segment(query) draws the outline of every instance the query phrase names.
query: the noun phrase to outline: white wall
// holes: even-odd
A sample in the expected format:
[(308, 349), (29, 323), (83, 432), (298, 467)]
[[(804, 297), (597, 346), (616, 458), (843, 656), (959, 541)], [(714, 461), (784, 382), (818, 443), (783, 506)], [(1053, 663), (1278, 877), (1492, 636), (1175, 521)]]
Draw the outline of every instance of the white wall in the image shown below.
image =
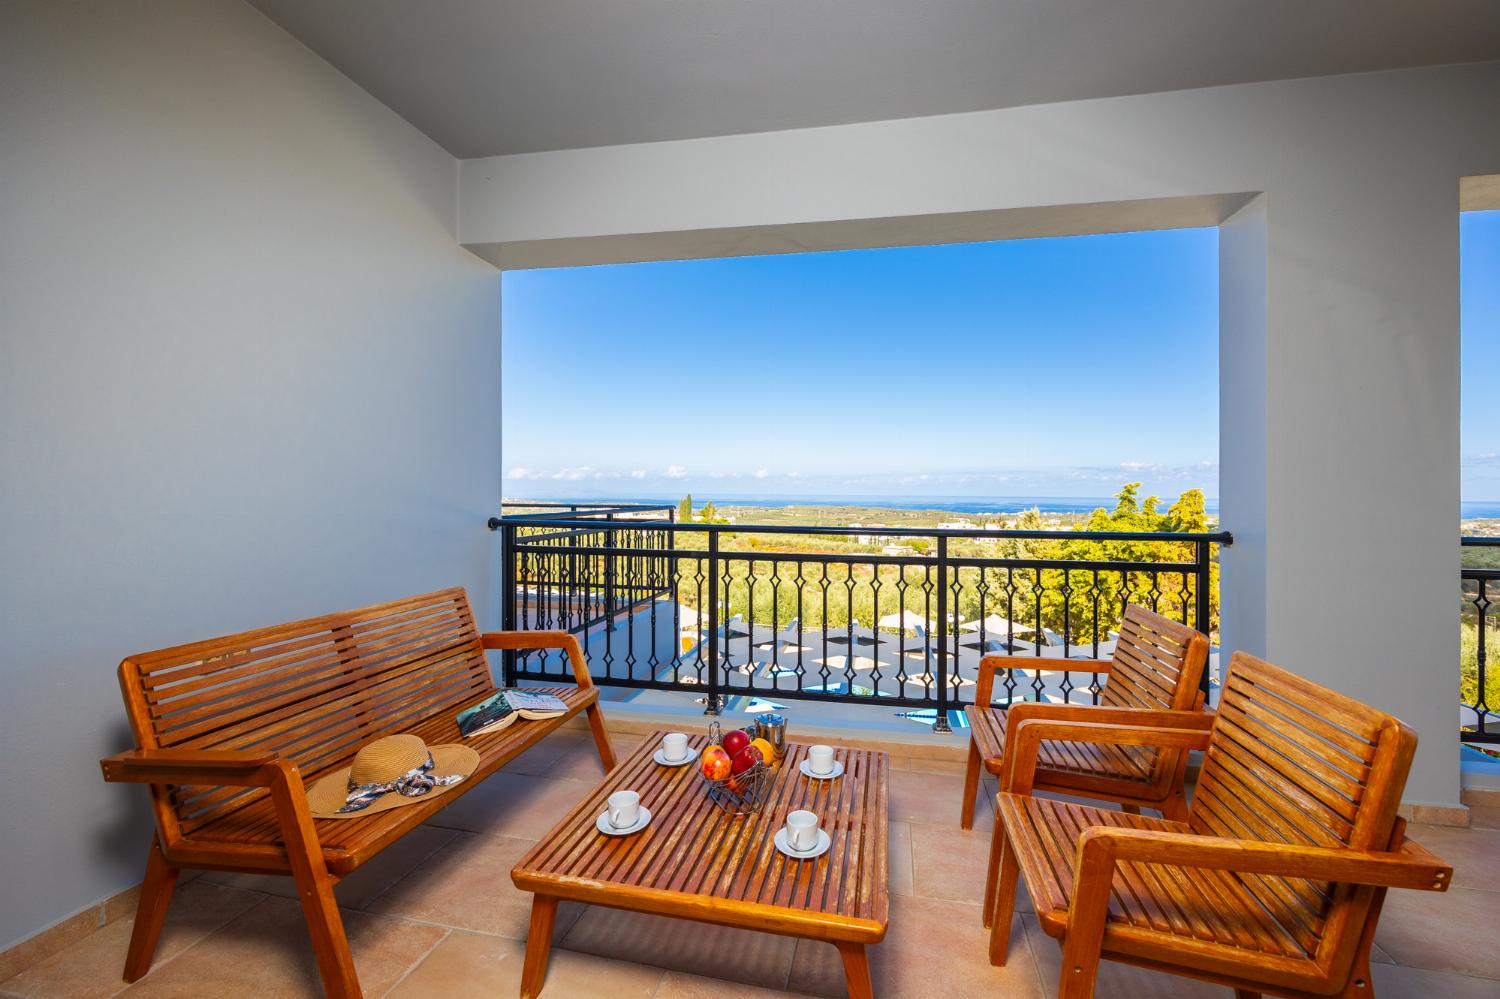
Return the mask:
[(467, 585), (482, 617), (494, 618), (492, 535), (483, 526), (499, 498), (499, 275), (457, 245), (454, 236), (456, 162), (247, 6), (226, 0), (100, 3), (9, 3), (0, 8), (0, 603), (0, 848), (0, 948), (140, 879), (150, 827), (142, 788), (102, 784), (96, 760), (128, 744), (114, 667), (125, 654), (454, 584)]
[[(685, 257), (713, 242), (697, 230), (731, 230), (723, 245), (732, 249), (750, 227), (1114, 202), (1240, 192), (1265, 192), (1223, 231), (1221, 482), (1225, 525), (1241, 539), (1225, 558), (1225, 634), (1232, 647), (1246, 648), (1404, 717), (1422, 738), (1407, 800), (1443, 804), (1458, 802), (1456, 573), (1458, 492), (1458, 178), (1500, 171), (1500, 63), (1478, 65), (1260, 84), (807, 130), (472, 160), (462, 164), (460, 233), (464, 244), (496, 249), (529, 241), (576, 240), (574, 262), (586, 262), (598, 237), (682, 232)], [(1143, 385), (1142, 394), (1161, 397), (1171, 386)], [(814, 232), (802, 228), (803, 248), (818, 248)]]

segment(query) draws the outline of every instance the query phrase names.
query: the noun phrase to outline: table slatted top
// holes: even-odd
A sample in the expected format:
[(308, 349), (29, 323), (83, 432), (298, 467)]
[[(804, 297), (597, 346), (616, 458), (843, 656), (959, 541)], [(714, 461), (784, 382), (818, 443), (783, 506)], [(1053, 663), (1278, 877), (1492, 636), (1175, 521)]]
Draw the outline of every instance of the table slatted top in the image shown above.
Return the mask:
[[(815, 781), (798, 772), (808, 746), (789, 743), (766, 802), (758, 813), (735, 817), (710, 800), (696, 764), (665, 768), (651, 759), (664, 732), (653, 733), (514, 867), (511, 877), (520, 889), (591, 903), (830, 940), (873, 943), (883, 938), (888, 920), (888, 756), (883, 752), (837, 748), (834, 755), (846, 768), (842, 778)], [(796, 860), (779, 853), (772, 841), (789, 812), (801, 809), (813, 811), (831, 838), (830, 851), (813, 860)], [(620, 837), (601, 834), (594, 825), (610, 794), (619, 789), (635, 789), (654, 817), (642, 832)], [(694, 749), (707, 744), (705, 735), (688, 739)]]

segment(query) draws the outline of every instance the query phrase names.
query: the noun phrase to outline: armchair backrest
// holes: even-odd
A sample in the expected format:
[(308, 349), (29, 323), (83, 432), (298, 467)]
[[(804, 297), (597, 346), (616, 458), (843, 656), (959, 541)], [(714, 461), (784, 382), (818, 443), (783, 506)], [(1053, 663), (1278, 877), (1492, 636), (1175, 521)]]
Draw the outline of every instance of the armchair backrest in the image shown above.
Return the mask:
[(1126, 606), (1112, 660), (1111, 669), (1100, 696), (1101, 703), (1114, 707), (1190, 710), (1199, 703), (1200, 685), (1208, 654), (1208, 640), (1203, 634), (1182, 623), (1176, 622), (1138, 605), (1131, 604)]
[[(1414, 731), (1392, 716), (1242, 652), (1233, 655), (1221, 694), (1211, 739), (1192, 800), (1189, 821), (1197, 833), (1266, 842), (1364, 850), (1388, 850), (1397, 831), (1397, 809), (1417, 743)], [(1338, 953), (1344, 936), (1361, 931), (1375, 889), (1304, 879), (1244, 876), (1245, 885), (1305, 949)]]
[[(465, 591), (455, 588), (412, 598), (132, 656), (120, 663), (119, 675), (129, 720), (140, 749), (177, 748), (277, 751), (308, 776), (349, 758), (366, 741), (380, 735), (403, 732), (422, 719), (457, 705), (494, 685)], [(160, 829), (184, 834), (267, 793), (263, 790), (220, 787), (174, 787), (162, 794), (154, 787)]]

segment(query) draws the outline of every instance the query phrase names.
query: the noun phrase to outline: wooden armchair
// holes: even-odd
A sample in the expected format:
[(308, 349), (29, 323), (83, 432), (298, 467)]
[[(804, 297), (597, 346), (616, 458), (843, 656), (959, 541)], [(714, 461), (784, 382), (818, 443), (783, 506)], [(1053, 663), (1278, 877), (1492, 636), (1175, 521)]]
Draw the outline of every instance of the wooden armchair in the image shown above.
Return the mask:
[[(1368, 956), (1387, 887), (1446, 891), (1453, 869), (1406, 838), (1396, 813), (1417, 739), (1399, 720), (1245, 654), (1235, 653), (1216, 714), (1207, 728), (1165, 728), (1036, 719), (1012, 725), (1006, 747), (1008, 766), (998, 797), (985, 910), (991, 929), (991, 963), (1005, 964), (1018, 876), (1024, 875), (1041, 928), (1062, 943), (1060, 998), (1090, 997), (1101, 957), (1231, 986), (1240, 999), (1260, 996), (1373, 996)], [(1157, 819), (1031, 796), (1040, 748), (1046, 740), (1207, 750), (1187, 821)]]
[[(1164, 726), (1201, 724), (1177, 716), (1202, 713), (1200, 685), (1208, 654), (1208, 638), (1191, 628), (1133, 604), (1126, 607), (1112, 659), (1057, 660), (1015, 655), (988, 655), (981, 659), (974, 705), (966, 709), (971, 734), (967, 772), (960, 817), (962, 829), (971, 829), (981, 766), (998, 776), (1003, 770), (1008, 725), (1035, 718), (1115, 724)], [(1180, 749), (1137, 745), (1069, 744), (1050, 742), (1040, 748), (1034, 784), (1040, 789), (1117, 802), (1133, 812), (1147, 806), (1179, 820), (1187, 816), (1182, 788), (1188, 753)], [(1107, 674), (1098, 706), (1021, 702), (1004, 709), (990, 705), (996, 671), (1014, 669), (1087, 671)]]

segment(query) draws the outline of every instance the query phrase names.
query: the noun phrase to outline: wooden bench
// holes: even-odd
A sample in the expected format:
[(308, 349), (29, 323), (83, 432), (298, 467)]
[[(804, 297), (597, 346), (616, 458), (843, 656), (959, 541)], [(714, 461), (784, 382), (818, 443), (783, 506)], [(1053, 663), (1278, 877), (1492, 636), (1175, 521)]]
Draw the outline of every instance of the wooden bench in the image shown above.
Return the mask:
[[(1018, 877), (1023, 874), (1040, 927), (1063, 944), (1060, 998), (1090, 997), (1101, 957), (1227, 985), (1242, 999), (1261, 996), (1373, 996), (1368, 956), (1387, 887), (1446, 891), (1453, 869), (1406, 838), (1397, 810), (1416, 744), (1415, 734), (1397, 719), (1245, 654), (1234, 654), (1216, 714), (1194, 727), (1159, 728), (1037, 719), (1015, 725), (1008, 741), (1009, 766), (998, 799), (985, 911), (991, 930), (991, 963), (1006, 959)], [(1038, 745), (1047, 739), (1207, 750), (1186, 821), (1159, 819), (1031, 796)]]
[[(1132, 603), (1125, 608), (1116, 646), (1110, 659), (1045, 659), (1033, 656), (987, 655), (981, 659), (974, 705), (966, 709), (971, 735), (967, 773), (960, 818), (962, 828), (971, 829), (981, 767), (998, 776), (1002, 772), (1008, 727), (1031, 717), (1165, 726), (1173, 724), (1174, 712), (1201, 712), (1202, 696), (1200, 685), (1208, 654), (1208, 640), (1203, 634)], [(1176, 749), (1131, 745), (1076, 744), (1049, 742), (1041, 744), (1034, 783), (1038, 789), (1118, 802), (1135, 812), (1145, 805), (1178, 820), (1187, 816), (1183, 785), (1188, 753)], [(1004, 669), (1088, 671), (1107, 674), (1097, 706), (1022, 701), (1006, 708), (991, 705), (995, 671)]]
[[(138, 748), (100, 761), (105, 780), (150, 784), (156, 826), (123, 977), (133, 982), (147, 973), (180, 868), (193, 868), (290, 875), (295, 879), (326, 993), (340, 999), (361, 994), (332, 888), (342, 878), (581, 711), (586, 714), (605, 770), (613, 770), (615, 760), (582, 649), (574, 636), (561, 632), (478, 633), (464, 590), (451, 590), (129, 657), (118, 669), (125, 703)], [(464, 742), (480, 754), (479, 768), (443, 795), (362, 817), (318, 821), (310, 816), (304, 785), (348, 764), (360, 746), (379, 736), (413, 732), (430, 744)], [(497, 733), (462, 739), (454, 715), (495, 691), (485, 650), (562, 649), (568, 656), (577, 686), (554, 690), (569, 706), (564, 717), (542, 721), (520, 721)]]

